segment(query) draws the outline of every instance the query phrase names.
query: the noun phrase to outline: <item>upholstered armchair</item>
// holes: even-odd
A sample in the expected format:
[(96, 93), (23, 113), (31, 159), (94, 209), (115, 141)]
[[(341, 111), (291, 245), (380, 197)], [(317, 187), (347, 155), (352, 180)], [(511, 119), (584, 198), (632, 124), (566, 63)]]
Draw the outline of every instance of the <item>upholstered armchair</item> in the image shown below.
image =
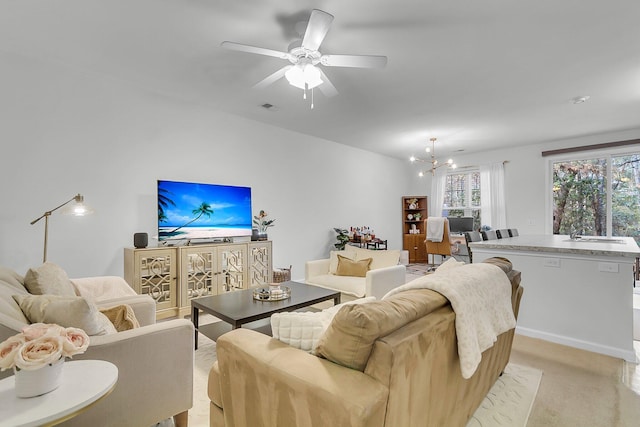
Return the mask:
[[(92, 301), (99, 309), (123, 305), (130, 306), (140, 327), (114, 333), (90, 336), (90, 345), (85, 353), (74, 356), (72, 360), (87, 359), (107, 360), (118, 367), (118, 380), (114, 389), (109, 395), (75, 417), (60, 425), (66, 426), (131, 426), (150, 427), (163, 420), (174, 417), (176, 427), (188, 426), (188, 411), (193, 405), (193, 366), (194, 330), (191, 322), (184, 319), (171, 320), (159, 323), (155, 323), (155, 301), (149, 296), (136, 294), (121, 277), (92, 277), (70, 280), (77, 295)], [(17, 333), (30, 322), (14, 299), (14, 295), (31, 295), (24, 284), (24, 277), (5, 267), (0, 267), (0, 342)], [(0, 378), (12, 375), (11, 371), (0, 372)]]
[[(392, 289), (405, 283), (406, 277), (406, 266), (399, 264), (400, 250), (369, 250), (347, 245), (343, 251), (330, 251), (330, 258), (310, 261), (305, 262), (305, 283), (311, 285), (327, 288), (341, 292), (343, 300), (348, 300), (370, 296), (381, 298)], [(360, 275), (347, 267), (344, 272), (341, 271), (342, 261), (359, 263), (368, 259), (372, 260)]]

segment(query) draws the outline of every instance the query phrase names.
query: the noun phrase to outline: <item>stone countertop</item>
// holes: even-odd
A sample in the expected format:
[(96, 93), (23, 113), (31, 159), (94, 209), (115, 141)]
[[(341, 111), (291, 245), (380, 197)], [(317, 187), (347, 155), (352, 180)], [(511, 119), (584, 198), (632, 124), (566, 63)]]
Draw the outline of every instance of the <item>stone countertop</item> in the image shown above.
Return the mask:
[(634, 239), (630, 237), (595, 237), (586, 236), (576, 240), (571, 240), (568, 235), (522, 235), (509, 238), (469, 243), (470, 248), (483, 249), (537, 252), (565, 254), (625, 257), (633, 258), (640, 257), (640, 249)]

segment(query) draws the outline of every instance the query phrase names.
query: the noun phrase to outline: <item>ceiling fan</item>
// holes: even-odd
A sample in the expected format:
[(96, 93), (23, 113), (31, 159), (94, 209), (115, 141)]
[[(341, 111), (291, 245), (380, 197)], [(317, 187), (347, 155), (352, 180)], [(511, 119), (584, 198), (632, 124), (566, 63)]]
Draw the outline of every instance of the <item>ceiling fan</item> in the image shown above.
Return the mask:
[[(337, 67), (370, 68), (382, 68), (386, 66), (387, 56), (361, 55), (334, 55), (322, 54), (319, 50), (320, 46), (326, 35), (334, 18), (331, 14), (314, 8), (311, 13), (303, 38), (290, 44), (287, 52), (269, 49), (227, 41), (222, 42), (221, 46), (227, 49), (270, 56), (287, 60), (291, 63), (283, 67), (256, 84), (254, 88), (264, 88), (283, 77), (287, 79), (290, 84), (304, 90), (304, 99), (308, 90), (317, 87), (327, 97), (335, 96), (338, 92), (325, 74), (318, 66)], [(313, 99), (310, 107), (313, 108)]]

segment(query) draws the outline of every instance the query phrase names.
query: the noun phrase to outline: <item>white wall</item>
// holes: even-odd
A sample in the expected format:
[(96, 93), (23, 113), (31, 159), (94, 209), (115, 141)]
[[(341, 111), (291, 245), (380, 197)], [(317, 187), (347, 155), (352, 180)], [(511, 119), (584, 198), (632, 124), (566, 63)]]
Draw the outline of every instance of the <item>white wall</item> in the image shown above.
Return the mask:
[[(81, 219), (54, 214), (50, 220), (49, 259), (62, 265), (72, 277), (105, 274), (123, 274), (122, 248), (132, 245), (133, 232), (156, 234), (156, 179), (169, 179), (248, 186), (253, 187), (254, 211), (265, 209), (278, 224), (268, 231), (274, 247), (274, 266), (294, 265), (293, 278), (303, 278), (304, 261), (324, 257), (334, 241), (333, 226), (368, 225), (388, 240), (390, 248), (401, 248), (401, 195), (430, 195), (430, 177), (418, 178), (407, 161), (394, 159), (213, 111), (205, 106), (183, 103), (139, 90), (121, 82), (14, 55), (0, 54), (0, 147), (0, 265), (10, 266), (20, 273), (41, 262), (44, 222), (31, 226), (30, 221), (80, 192), (97, 213)], [(523, 234), (545, 233), (545, 174), (549, 158), (541, 158), (542, 150), (640, 138), (640, 130), (636, 130), (458, 156), (455, 162), (461, 166), (508, 160), (505, 167), (509, 227), (519, 228)]]
[(263, 208), (277, 224), (268, 231), (274, 250), (274, 267), (293, 266), (293, 278), (303, 278), (305, 260), (324, 258), (335, 239), (333, 228), (369, 224), (380, 237), (388, 238), (390, 248), (401, 248), (401, 196), (411, 188), (410, 172), (405, 162), (221, 113), (200, 105), (184, 103), (141, 91), (124, 83), (13, 55), (0, 54), (0, 103), (2, 158), (0, 173), (0, 262), (24, 275), (28, 268), (41, 263), (44, 229), (44, 220), (32, 226), (29, 222), (80, 192), (95, 210), (95, 215), (79, 218), (54, 214), (50, 218), (48, 259), (59, 264), (73, 277), (108, 274), (123, 275), (123, 247), (132, 246), (133, 232), (156, 234), (156, 179), (165, 179), (246, 186), (252, 187), (254, 213)]

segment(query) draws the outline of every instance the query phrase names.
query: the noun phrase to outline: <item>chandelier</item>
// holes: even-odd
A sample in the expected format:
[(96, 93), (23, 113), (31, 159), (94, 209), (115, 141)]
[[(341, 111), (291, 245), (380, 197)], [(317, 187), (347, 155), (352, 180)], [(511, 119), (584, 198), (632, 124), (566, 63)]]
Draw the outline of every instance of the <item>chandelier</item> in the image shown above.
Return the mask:
[[(411, 162), (416, 162), (431, 163), (431, 169), (430, 171), (432, 175), (435, 175), (435, 170), (443, 166), (446, 166), (454, 170), (457, 166), (453, 163), (453, 159), (448, 159), (447, 162), (439, 164), (437, 159), (435, 157), (435, 142), (437, 138), (433, 137), (430, 139), (431, 143), (431, 147), (426, 147), (425, 151), (430, 154), (430, 159), (427, 160), (418, 158), (414, 156), (409, 157)], [(420, 171), (418, 176), (423, 177), (426, 171)]]

